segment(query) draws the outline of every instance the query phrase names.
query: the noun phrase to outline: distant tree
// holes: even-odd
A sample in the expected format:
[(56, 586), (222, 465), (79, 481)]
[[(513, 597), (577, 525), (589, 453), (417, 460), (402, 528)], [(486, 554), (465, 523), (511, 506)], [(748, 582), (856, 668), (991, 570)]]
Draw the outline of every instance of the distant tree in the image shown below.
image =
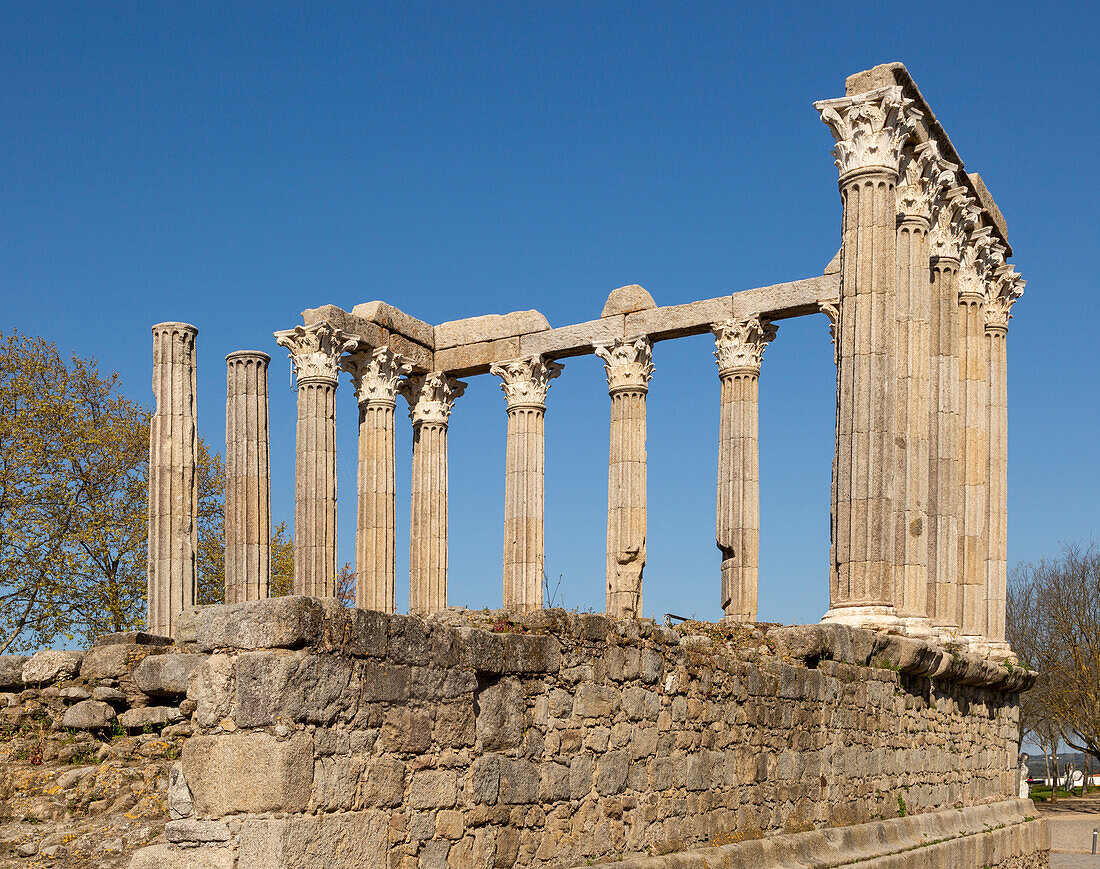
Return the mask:
[(1010, 584), (1006, 626), (1008, 638), (1022, 663), (1040, 672), (1036, 687), (1022, 696), (1022, 726), (1043, 748), (1044, 740), (1054, 746), (1055, 777), (1057, 777), (1057, 744), (1061, 743), (1100, 760), (1100, 554), (1093, 545), (1065, 544), (1059, 557), (1017, 567)]
[(270, 560), (271, 568), (270, 593), (271, 597), (284, 596), (293, 594), (294, 563), (294, 547), (293, 540), (287, 533), (285, 522), (280, 522), (276, 527), (271, 541)]

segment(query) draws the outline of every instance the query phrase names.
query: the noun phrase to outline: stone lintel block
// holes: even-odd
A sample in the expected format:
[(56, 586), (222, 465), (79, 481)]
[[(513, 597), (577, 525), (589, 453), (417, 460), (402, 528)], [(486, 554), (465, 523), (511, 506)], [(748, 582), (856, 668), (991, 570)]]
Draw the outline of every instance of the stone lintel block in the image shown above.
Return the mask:
[(174, 844), (158, 844), (140, 849), (135, 852), (129, 864), (129, 869), (234, 869), (234, 854), (232, 849), (227, 847), (181, 847)]
[(708, 332), (712, 323), (731, 318), (733, 310), (731, 296), (726, 296), (678, 305), (659, 307), (626, 314), (624, 330), (627, 335), (645, 334), (653, 341), (675, 338)]
[(521, 339), (517, 336), (507, 338), (458, 346), (436, 351), (434, 355), (436, 370), (444, 371), (453, 376), (464, 377), (487, 373), (494, 362), (501, 362), (515, 359), (521, 356)]
[(504, 664), (504, 648), (501, 635), (486, 630), (464, 627), (458, 629), (459, 635), (458, 654), (459, 666), (471, 668), (479, 672), (496, 674), (501, 672)]
[(617, 288), (610, 293), (601, 312), (601, 317), (607, 317), (622, 314), (626, 315), (643, 310), (655, 308), (656, 304), (651, 294), (639, 285), (635, 284)]
[(774, 320), (819, 313), (819, 301), (838, 298), (840, 290), (840, 274), (830, 274), (737, 292), (731, 296), (732, 308), (732, 317), (736, 319), (758, 314)]
[(244, 731), (225, 735), (192, 737), (184, 745), (182, 758), (184, 774), (193, 795), (195, 814), (200, 817), (219, 818), (235, 813), (304, 812), (309, 805), (314, 773), (314, 745), (312, 736), (301, 732), (281, 741), (266, 733)]
[(503, 649), (502, 672), (507, 674), (546, 673), (558, 672), (561, 662), (561, 646), (557, 638), (549, 635), (508, 633), (503, 633), (501, 637)]
[(491, 314), (442, 323), (434, 328), (434, 346), (437, 351), (462, 345), (485, 342), (549, 330), (551, 326), (543, 315), (535, 309), (504, 314)]
[(106, 634), (96, 637), (90, 645), (93, 647), (123, 644), (130, 644), (154, 646), (167, 646), (173, 643), (172, 638), (141, 631), (126, 631)]
[(396, 331), (392, 331), (370, 320), (331, 305), (327, 305), (319, 308), (304, 310), (302, 315), (305, 326), (324, 321), (352, 336), (360, 340), (359, 350), (388, 346), (393, 352), (408, 358), (416, 371), (428, 371), (433, 370), (432, 348)]
[(319, 599), (324, 612), (323, 633), (319, 648), (325, 651), (335, 651), (352, 656), (381, 658), (386, 655), (389, 616), (382, 612), (345, 607), (336, 599)]
[(625, 315), (614, 315), (600, 319), (521, 336), (520, 341), (520, 356), (526, 357), (531, 355), (544, 354), (553, 358), (564, 358), (592, 353), (596, 343), (609, 343), (616, 339), (625, 337)]
[(354, 306), (351, 313), (356, 316), (374, 323), (391, 332), (395, 332), (429, 349), (435, 349), (434, 338), (434, 330), (432, 325), (411, 316), (383, 301), (372, 301)]
[(288, 596), (222, 606), (214, 606), (203, 609), (198, 615), (197, 643), (200, 649), (207, 652), (223, 648), (251, 650), (270, 648), (294, 648), (313, 645), (319, 642), (323, 635), (324, 610), (318, 599), (301, 596)]

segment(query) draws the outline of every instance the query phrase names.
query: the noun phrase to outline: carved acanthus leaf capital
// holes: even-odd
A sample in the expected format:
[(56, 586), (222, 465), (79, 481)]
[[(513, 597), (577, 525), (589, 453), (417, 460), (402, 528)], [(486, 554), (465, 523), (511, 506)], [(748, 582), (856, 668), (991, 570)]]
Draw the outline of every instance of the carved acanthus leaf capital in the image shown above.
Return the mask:
[(834, 362), (839, 362), (839, 346), (838, 341), (840, 314), (840, 299), (835, 300), (821, 301), (818, 302), (819, 311), (828, 317), (830, 324), (829, 328), (830, 338), (834, 348)]
[(841, 176), (855, 170), (878, 167), (897, 173), (900, 169), (901, 149), (912, 133), (923, 114), (913, 106), (913, 100), (903, 96), (902, 86), (894, 85), (853, 96), (815, 102), (814, 107), (820, 112), (822, 121), (829, 127), (836, 141), (833, 154)]
[(990, 291), (983, 309), (985, 316), (985, 326), (987, 331), (1003, 333), (1007, 331), (1008, 322), (1011, 317), (1011, 308), (1022, 295), (1026, 281), (1016, 272), (1012, 266), (1006, 265), (987, 285)]
[(646, 335), (629, 338), (621, 338), (609, 343), (595, 346), (595, 354), (604, 360), (607, 380), (610, 394), (624, 389), (647, 390), (649, 382), (655, 369), (652, 363), (652, 346)]
[(426, 374), (409, 376), (401, 382), (398, 388), (409, 404), (409, 415), (414, 426), (423, 423), (447, 424), (456, 399), (464, 393), (467, 384), (449, 376), (442, 372), (434, 372)]
[(714, 352), (721, 376), (738, 372), (759, 373), (764, 352), (768, 343), (775, 338), (777, 330), (776, 325), (758, 315), (753, 315), (743, 319), (730, 319), (713, 324), (711, 328), (715, 336), (716, 348)]
[(329, 323), (324, 321), (306, 326), (298, 326), (293, 329), (274, 333), (277, 344), (287, 348), (295, 368), (298, 384), (318, 379), (337, 385), (340, 368), (340, 358), (344, 353), (353, 351), (358, 345), (358, 340), (335, 328)]
[(533, 355), (532, 357), (491, 364), (489, 373), (502, 379), (501, 388), (505, 395), (508, 409), (520, 407), (533, 407), (544, 408), (551, 380), (559, 376), (564, 366), (554, 361), (545, 361), (541, 355)]
[(342, 369), (350, 374), (359, 405), (374, 402), (391, 404), (395, 402), (400, 379), (410, 374), (412, 369), (411, 363), (403, 357), (392, 352), (387, 345), (368, 351), (360, 351), (343, 358)]
[(897, 194), (899, 216), (931, 219), (934, 204), (941, 199), (943, 192), (954, 187), (958, 165), (946, 160), (940, 153), (938, 144), (934, 139), (916, 145), (908, 144), (901, 151), (901, 169)]

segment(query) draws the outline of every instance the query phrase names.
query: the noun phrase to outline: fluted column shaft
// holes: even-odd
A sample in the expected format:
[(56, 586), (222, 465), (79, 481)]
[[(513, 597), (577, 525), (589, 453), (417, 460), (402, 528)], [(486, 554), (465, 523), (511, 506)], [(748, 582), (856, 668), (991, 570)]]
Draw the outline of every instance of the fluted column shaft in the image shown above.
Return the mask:
[(198, 437), (196, 415), (196, 372), (195, 349), (197, 328), (181, 323), (162, 323), (153, 327), (153, 386), (156, 408), (150, 422), (150, 446), (148, 502), (147, 627), (151, 633), (172, 637), (177, 617), (183, 609), (194, 604), (196, 591)]
[(986, 624), (986, 637), (993, 644), (1005, 644), (1005, 619), (1007, 586), (1007, 325), (986, 323), (989, 382), (989, 487), (987, 529), (988, 542), (986, 590), (987, 609)]
[(930, 341), (932, 365), (932, 396), (929, 413), (929, 551), (928, 606), (933, 625), (943, 633), (949, 634), (958, 630), (959, 566), (959, 537), (962, 507), (960, 448), (960, 385), (958, 276), (959, 260), (953, 257), (937, 257), (932, 260), (931, 290), (933, 311)]
[(988, 547), (989, 461), (989, 367), (982, 294), (965, 292), (959, 295), (960, 358), (962, 519), (959, 543), (959, 579), (958, 620), (962, 637), (979, 642), (985, 635), (987, 610), (985, 595)]
[(447, 607), (448, 521), (448, 482), (447, 435), (449, 418), (454, 402), (464, 391), (465, 384), (448, 377), (441, 371), (429, 374), (413, 376), (403, 382), (401, 390), (409, 402), (413, 431), (410, 539), (410, 612), (421, 615), (431, 614)]
[(731, 320), (711, 326), (716, 338), (716, 356), (719, 368), (721, 394), (718, 469), (716, 541), (722, 556), (721, 573), (721, 603), (727, 617), (738, 621), (755, 622), (757, 617), (760, 530), (759, 499), (758, 401), (760, 364), (767, 342), (774, 338), (776, 327), (756, 316), (740, 321)]
[(545, 402), (551, 379), (561, 374), (562, 365), (535, 357), (491, 365), (491, 373), (500, 377), (507, 402), (507, 422), (503, 572), (503, 606), (505, 610), (523, 612), (542, 608), (545, 555), (544, 530), (545, 498)]
[(928, 420), (932, 387), (930, 375), (930, 328), (932, 313), (929, 259), (929, 219), (920, 213), (905, 213), (899, 222), (897, 232), (897, 333), (896, 372), (897, 384), (895, 432), (897, 499), (895, 529), (896, 561), (898, 568), (895, 603), (898, 615), (910, 633), (927, 634), (931, 632), (928, 601), (928, 559), (929, 441)]
[(611, 344), (597, 347), (595, 352), (604, 359), (611, 401), (608, 494), (606, 593), (606, 613), (618, 618), (636, 618), (642, 614), (642, 578), (646, 557), (647, 507), (646, 397), (653, 370), (650, 341), (644, 336), (618, 340)]
[(395, 522), (395, 419), (396, 397), (400, 378), (408, 375), (411, 369), (406, 360), (390, 351), (388, 347), (379, 347), (370, 352), (360, 352), (344, 358), (343, 368), (351, 374), (359, 405), (356, 558), (356, 607), (390, 613), (395, 611), (396, 537)]
[(297, 377), (297, 414), (295, 484), (294, 590), (296, 594), (318, 597), (335, 597), (337, 593), (337, 495), (335, 401), (341, 355), (355, 349), (358, 342), (327, 323), (320, 323), (276, 333), (277, 342), (290, 350)]
[(270, 357), (262, 352), (241, 351), (227, 355), (226, 456), (225, 460), (226, 480), (224, 512), (225, 551), (225, 604), (264, 599), (269, 595), (270, 573), (270, 484), (268, 394), (268, 368)]

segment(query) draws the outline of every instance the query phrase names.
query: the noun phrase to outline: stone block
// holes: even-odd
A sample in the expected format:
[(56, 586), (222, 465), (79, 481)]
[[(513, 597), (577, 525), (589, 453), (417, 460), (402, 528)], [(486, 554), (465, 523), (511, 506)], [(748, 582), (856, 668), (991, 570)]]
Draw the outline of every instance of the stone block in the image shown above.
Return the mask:
[(550, 326), (545, 317), (536, 310), (529, 310), (504, 314), (492, 314), (446, 322), (436, 326), (434, 330), (434, 348), (437, 352), (447, 348), (501, 339), (549, 330)]
[(87, 680), (104, 679), (117, 679), (133, 670), (155, 650), (153, 646), (130, 643), (119, 643), (94, 646), (86, 652), (81, 664), (80, 675)]
[(62, 727), (83, 730), (93, 730), (105, 727), (116, 717), (115, 709), (107, 703), (96, 700), (83, 700), (66, 709), (62, 719)]
[(332, 723), (341, 713), (350, 713), (359, 700), (358, 692), (349, 689), (354, 667), (348, 659), (331, 655), (319, 655), (308, 650), (289, 651), (272, 650), (242, 653), (236, 658), (236, 691), (231, 715), (237, 726), (244, 728), (269, 726), (280, 722), (302, 722), (325, 725)]
[(434, 361), (438, 369), (457, 377), (473, 376), (479, 374), (487, 373), (493, 363), (513, 360), (520, 357), (521, 340), (518, 336), (496, 340), (463, 345), (436, 351)]
[(119, 725), (127, 729), (134, 729), (146, 727), (161, 726), (182, 720), (182, 715), (178, 708), (160, 706), (134, 708), (125, 711), (118, 716)]
[(172, 645), (172, 638), (141, 631), (125, 631), (100, 635), (91, 642), (91, 647), (125, 644), (145, 645), (158, 647)]
[(618, 709), (620, 700), (618, 692), (609, 687), (597, 685), (586, 681), (578, 686), (574, 696), (573, 712), (576, 716), (584, 718), (606, 718), (614, 714)]
[(401, 804), (404, 798), (405, 784), (405, 764), (393, 758), (379, 758), (369, 762), (361, 779), (356, 799), (357, 806), (363, 808), (382, 808), (395, 807)]
[(415, 809), (452, 808), (457, 800), (457, 773), (452, 769), (426, 769), (414, 772), (410, 780), (407, 804)]
[(24, 666), (29, 659), (27, 656), (15, 655), (0, 655), (0, 691), (19, 691), (23, 688), (22, 671)]
[(472, 668), (477, 671), (491, 674), (500, 673), (503, 666), (503, 643), (500, 635), (484, 630), (464, 627), (459, 629), (458, 658), (460, 666)]
[(818, 301), (839, 298), (840, 276), (835, 274), (821, 276), (736, 292), (731, 295), (732, 318), (739, 319), (755, 314), (762, 314), (774, 319), (817, 313), (819, 309)]
[(406, 702), (410, 695), (410, 685), (409, 668), (405, 666), (369, 661), (361, 666), (361, 681), (364, 701), (369, 702), (398, 703)]
[(557, 638), (547, 635), (512, 634), (506, 633), (501, 635), (503, 650), (502, 672), (512, 674), (552, 673), (559, 669), (561, 660), (561, 646)]
[(351, 313), (356, 316), (369, 320), (390, 331), (398, 333), (430, 349), (434, 349), (434, 330), (432, 325), (409, 315), (383, 301), (372, 301), (354, 306)]
[(232, 849), (225, 847), (182, 847), (172, 844), (159, 844), (139, 849), (134, 854), (129, 865), (129, 869), (234, 869), (234, 855)]
[(62, 650), (42, 650), (30, 657), (23, 665), (21, 675), (22, 682), (31, 685), (42, 685), (58, 680), (70, 678), (76, 674), (80, 667), (84, 652)]
[(165, 825), (165, 835), (169, 842), (177, 843), (186, 842), (195, 843), (224, 842), (230, 840), (230, 830), (226, 824), (218, 821), (204, 821), (189, 819), (169, 820)]
[(609, 343), (618, 338), (625, 337), (624, 327), (625, 315), (613, 315), (605, 318), (524, 335), (520, 339), (520, 356), (527, 356), (544, 353), (552, 358), (564, 358), (591, 353), (596, 344)]
[(196, 605), (184, 608), (176, 618), (173, 630), (175, 643), (180, 647), (198, 644), (198, 632), (199, 616), (202, 610), (208, 607)]
[(234, 690), (235, 680), (233, 659), (225, 654), (213, 654), (192, 672), (188, 689), (188, 700), (195, 702), (194, 721), (201, 727), (214, 727), (223, 719), (230, 715), (234, 699)]
[(193, 798), (184, 774), (182, 761), (176, 761), (169, 769), (167, 791), (167, 802), (169, 818), (174, 820), (188, 818), (193, 814)]
[(622, 792), (626, 784), (630, 761), (629, 753), (623, 750), (606, 752), (599, 758), (596, 770), (596, 789), (599, 794), (606, 796), (617, 794)]
[(133, 681), (144, 693), (156, 696), (178, 696), (186, 694), (190, 678), (195, 669), (207, 659), (208, 655), (198, 654), (165, 654), (145, 658), (133, 671)]
[(314, 764), (313, 737), (304, 733), (297, 733), (285, 740), (278, 740), (264, 732), (240, 732), (214, 736), (194, 736), (185, 743), (183, 751), (183, 771), (192, 793), (195, 814), (201, 817), (219, 817), (232, 813), (303, 812), (309, 804), (313, 782)]
[(247, 819), (241, 825), (237, 869), (348, 869), (387, 869), (389, 845), (387, 814), (379, 811), (365, 811), (282, 819)]
[(499, 761), (499, 802), (509, 805), (534, 803), (538, 801), (540, 778), (538, 768), (528, 760), (501, 757)]
[(505, 677), (488, 685), (477, 693), (476, 733), (483, 751), (498, 751), (519, 746), (523, 736), (526, 706), (523, 686), (517, 679)]
[(623, 315), (654, 308), (656, 304), (650, 293), (637, 284), (620, 287), (611, 291), (601, 313), (601, 318), (619, 315)]
[(729, 319), (732, 314), (732, 301), (730, 296), (697, 301), (679, 305), (659, 307), (627, 314), (624, 329), (628, 335), (644, 334), (654, 341), (708, 333), (712, 324)]
[(312, 645), (321, 640), (323, 628), (323, 608), (317, 599), (299, 596), (288, 596), (240, 603), (228, 606), (216, 606), (205, 608), (198, 615), (198, 647), (207, 652), (224, 648), (251, 650), (275, 648), (295, 648)]

